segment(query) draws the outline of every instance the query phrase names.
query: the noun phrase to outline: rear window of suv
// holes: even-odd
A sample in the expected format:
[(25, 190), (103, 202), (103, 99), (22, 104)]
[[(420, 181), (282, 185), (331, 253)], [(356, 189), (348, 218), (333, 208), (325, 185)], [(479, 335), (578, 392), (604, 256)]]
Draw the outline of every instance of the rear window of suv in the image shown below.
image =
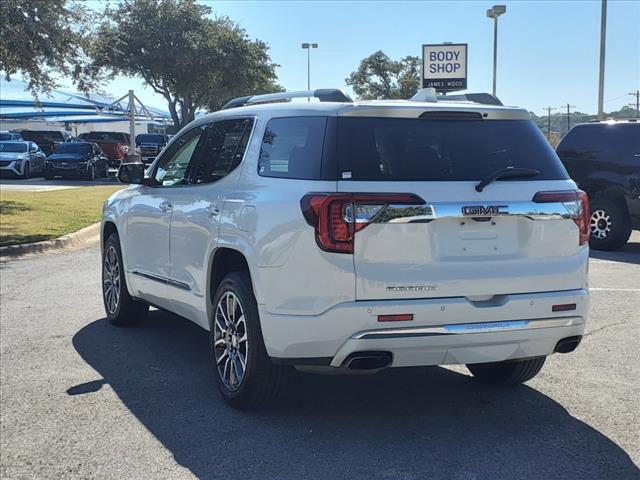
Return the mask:
[(474, 120), (379, 118), (360, 117), (356, 118), (339, 117), (337, 121), (337, 151), (338, 179), (343, 180), (384, 181), (464, 181), (479, 180), (502, 168), (510, 166), (536, 169), (540, 171), (534, 180), (555, 180), (568, 178), (567, 172), (537, 126), (528, 120)]

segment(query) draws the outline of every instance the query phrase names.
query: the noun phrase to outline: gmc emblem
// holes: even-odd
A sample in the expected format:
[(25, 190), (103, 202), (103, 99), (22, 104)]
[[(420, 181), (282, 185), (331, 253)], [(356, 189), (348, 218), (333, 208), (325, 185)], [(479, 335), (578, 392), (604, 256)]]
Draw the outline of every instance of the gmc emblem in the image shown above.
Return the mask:
[(470, 206), (462, 206), (462, 214), (466, 216), (493, 216), (501, 214), (505, 214), (509, 213), (505, 210), (509, 207), (506, 205), (493, 205), (489, 206), (475, 205)]

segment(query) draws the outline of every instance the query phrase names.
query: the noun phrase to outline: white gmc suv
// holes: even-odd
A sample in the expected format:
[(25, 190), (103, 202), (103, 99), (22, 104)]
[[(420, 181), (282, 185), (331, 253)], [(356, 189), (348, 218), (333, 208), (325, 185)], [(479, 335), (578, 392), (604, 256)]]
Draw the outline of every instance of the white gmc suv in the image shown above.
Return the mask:
[(121, 165), (119, 180), (133, 185), (112, 195), (105, 204), (102, 223), (103, 295), (108, 318), (116, 325), (127, 325), (143, 318), (150, 305), (176, 313), (209, 330), (214, 375), (225, 401), (237, 408), (256, 406), (275, 397), (285, 365), (320, 371), (374, 371), (389, 367), (465, 364), (478, 380), (510, 384), (528, 381), (540, 371), (547, 355), (574, 351), (584, 332), (589, 305), (588, 278), (589, 211), (586, 195), (572, 182), (553, 150), (523, 109), (502, 106), (496, 98), (483, 93), (442, 97), (423, 89), (411, 100), (353, 102), (339, 90), (322, 90), (254, 96), (232, 100), (220, 111), (195, 120), (176, 135), (147, 170), (139, 162)]

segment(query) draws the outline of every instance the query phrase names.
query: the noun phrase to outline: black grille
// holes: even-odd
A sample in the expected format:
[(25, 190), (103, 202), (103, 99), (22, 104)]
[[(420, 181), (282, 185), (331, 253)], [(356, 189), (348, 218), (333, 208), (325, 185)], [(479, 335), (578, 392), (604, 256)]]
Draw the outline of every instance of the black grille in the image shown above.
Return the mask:
[(6, 167), (10, 165), (12, 161), (0, 161), (0, 167)]

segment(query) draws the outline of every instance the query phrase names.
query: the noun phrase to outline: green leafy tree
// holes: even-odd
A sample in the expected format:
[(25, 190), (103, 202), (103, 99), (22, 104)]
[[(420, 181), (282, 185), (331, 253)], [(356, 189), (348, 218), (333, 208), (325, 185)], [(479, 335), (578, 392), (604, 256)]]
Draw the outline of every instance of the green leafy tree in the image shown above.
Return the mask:
[(64, 76), (71, 77), (83, 92), (92, 87), (96, 77), (89, 79), (86, 75), (87, 58), (84, 53), (86, 46), (91, 16), (82, 4), (65, 0), (0, 0), (0, 71), (7, 81), (18, 73), (26, 81), (29, 89), (35, 94), (39, 91), (48, 91), (56, 85), (55, 77)]
[(180, 128), (194, 119), (196, 110), (205, 107), (214, 110), (219, 109), (230, 97), (277, 91), (281, 89), (276, 83), (275, 65), (268, 56), (268, 46), (263, 42), (249, 39), (245, 31), (226, 17), (210, 18), (211, 9), (192, 0), (124, 0), (115, 7), (104, 12), (105, 22), (99, 27), (93, 54), (95, 72), (105, 70), (115, 74), (123, 74), (140, 77), (156, 92), (164, 97), (175, 125)]
[(414, 95), (420, 87), (420, 61), (418, 57), (408, 56), (396, 61), (391, 59), (380, 50), (361, 61), (359, 67), (345, 81), (347, 85), (351, 86), (358, 97), (364, 99), (406, 99)]

